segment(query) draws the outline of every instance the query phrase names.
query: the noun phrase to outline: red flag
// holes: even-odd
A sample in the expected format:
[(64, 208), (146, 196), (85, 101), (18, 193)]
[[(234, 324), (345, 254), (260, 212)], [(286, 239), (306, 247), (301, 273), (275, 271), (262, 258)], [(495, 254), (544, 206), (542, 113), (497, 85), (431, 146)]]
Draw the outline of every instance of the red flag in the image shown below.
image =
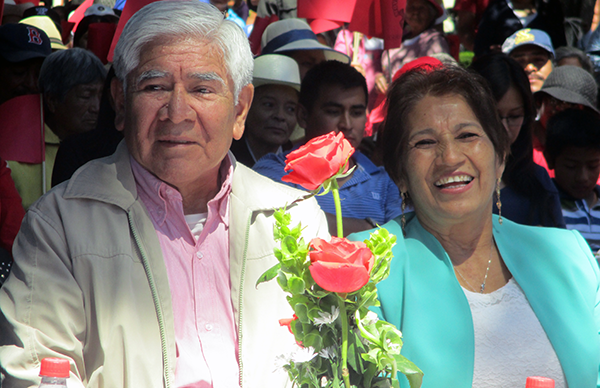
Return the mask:
[(68, 42), (70, 37), (71, 31), (75, 28), (76, 24), (74, 23), (63, 20), (61, 20), (61, 25), (62, 31), (61, 36), (63, 44), (69, 43)]
[(356, 4), (348, 30), (361, 32), (369, 36), (381, 37), (384, 41), (384, 49), (400, 48), (402, 41), (402, 35), (405, 16), (406, 0), (356, 0)]
[(0, 0), (0, 23), (2, 20), (2, 18), (4, 6), (4, 0)]
[(298, 0), (297, 7), (298, 17), (302, 18), (306, 18), (308, 23), (315, 34), (331, 30), (343, 26), (343, 24), (351, 21), (352, 16), (357, 0), (332, 1), (330, 0)]
[(109, 63), (113, 61), (114, 50), (119, 39), (123, 29), (128, 20), (139, 10), (145, 6), (159, 0), (127, 0), (121, 14), (117, 28), (113, 38), (107, 58)]
[(73, 32), (75, 32), (77, 27), (77, 24), (83, 19), (84, 15), (86, 9), (93, 5), (93, 0), (86, 0), (80, 5), (79, 5), (68, 20), (69, 22), (74, 23), (75, 23), (75, 27), (73, 28)]
[(265, 18), (257, 17), (255, 18), (254, 25), (249, 40), (252, 52), (255, 55), (260, 55), (261, 51), (261, 41), (263, 33), (267, 26), (279, 20), (278, 16), (274, 14), (269, 17), (263, 17)]
[(114, 23), (93, 23), (89, 25), (88, 34), (87, 49), (91, 51), (101, 60), (103, 64), (107, 64), (107, 56), (109, 52), (115, 31), (118, 25)]
[(6, 160), (37, 164), (43, 162), (45, 158), (44, 126), (43, 119), (41, 94), (19, 96), (0, 105), (0, 157)]

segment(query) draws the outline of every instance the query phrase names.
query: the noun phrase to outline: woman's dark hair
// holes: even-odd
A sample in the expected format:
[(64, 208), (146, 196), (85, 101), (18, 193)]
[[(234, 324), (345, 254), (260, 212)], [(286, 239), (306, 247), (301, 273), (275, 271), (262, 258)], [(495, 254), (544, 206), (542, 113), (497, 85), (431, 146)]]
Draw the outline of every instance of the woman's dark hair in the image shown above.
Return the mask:
[(535, 170), (536, 166), (533, 160), (532, 126), (535, 118), (535, 110), (529, 81), (527, 75), (521, 66), (513, 59), (502, 53), (494, 53), (481, 56), (472, 63), (468, 70), (476, 72), (486, 79), (494, 97), (497, 103), (504, 96), (511, 87), (515, 87), (521, 96), (525, 115), (522, 126), (516, 139), (510, 146), (510, 153), (506, 160), (505, 168), (502, 179), (505, 184), (517, 193), (529, 199), (531, 204), (528, 219), (529, 223), (533, 225), (538, 219), (542, 225), (558, 225), (557, 220), (553, 220), (553, 212), (548, 210), (553, 199), (536, 176)]
[(384, 166), (392, 179), (398, 184), (406, 179), (405, 165), (410, 131), (409, 122), (409, 116), (420, 101), (427, 96), (440, 97), (451, 95), (458, 95), (465, 100), (473, 112), (492, 143), (495, 151), (500, 160), (504, 160), (508, 151), (509, 144), (508, 135), (498, 116), (495, 102), (485, 81), (481, 76), (467, 71), (459, 67), (448, 67), (438, 68), (432, 71), (420, 67), (407, 72), (393, 82), (388, 93), (387, 102), (387, 116), (383, 124), (382, 133), (382, 142)]

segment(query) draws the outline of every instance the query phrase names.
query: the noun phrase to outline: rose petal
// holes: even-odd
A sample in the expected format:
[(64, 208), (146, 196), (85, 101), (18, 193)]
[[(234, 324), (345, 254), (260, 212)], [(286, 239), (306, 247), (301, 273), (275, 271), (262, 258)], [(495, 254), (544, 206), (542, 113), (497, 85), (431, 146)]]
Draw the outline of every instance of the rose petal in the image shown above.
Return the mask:
[(324, 289), (331, 292), (344, 293), (348, 293), (356, 291), (369, 282), (369, 273), (363, 265), (359, 265), (319, 262), (313, 262), (309, 268), (311, 275), (317, 284)]

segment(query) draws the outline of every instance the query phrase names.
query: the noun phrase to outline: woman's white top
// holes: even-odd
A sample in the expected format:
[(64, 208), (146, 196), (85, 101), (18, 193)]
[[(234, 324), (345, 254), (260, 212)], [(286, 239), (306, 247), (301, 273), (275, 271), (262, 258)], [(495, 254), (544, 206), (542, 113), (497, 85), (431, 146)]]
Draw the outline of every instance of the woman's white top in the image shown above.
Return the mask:
[(549, 377), (555, 380), (555, 388), (567, 388), (565, 376), (556, 354), (547, 336), (520, 287), (512, 277), (505, 286), (489, 294), (474, 293), (463, 288), (471, 309), (473, 319), (475, 339), (475, 350), (473, 388), (524, 388), (527, 376), (540, 376)]

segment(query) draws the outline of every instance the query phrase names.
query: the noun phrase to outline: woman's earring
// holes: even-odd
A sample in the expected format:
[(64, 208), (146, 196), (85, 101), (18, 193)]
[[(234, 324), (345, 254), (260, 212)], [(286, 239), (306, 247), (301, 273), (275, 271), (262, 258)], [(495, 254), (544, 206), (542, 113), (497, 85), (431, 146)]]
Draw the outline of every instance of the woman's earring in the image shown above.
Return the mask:
[(501, 226), (503, 221), (502, 219), (501, 212), (501, 208), (502, 206), (500, 194), (501, 190), (500, 188), (501, 178), (498, 178), (496, 188), (496, 197), (497, 195), (496, 205), (498, 209), (498, 214), (499, 218), (498, 221)]
[(405, 216), (406, 202), (408, 196), (407, 192), (402, 192), (400, 193), (401, 197), (401, 213), (402, 211), (401, 219), (401, 226), (403, 233), (404, 234), (405, 234), (405, 230), (406, 220)]

